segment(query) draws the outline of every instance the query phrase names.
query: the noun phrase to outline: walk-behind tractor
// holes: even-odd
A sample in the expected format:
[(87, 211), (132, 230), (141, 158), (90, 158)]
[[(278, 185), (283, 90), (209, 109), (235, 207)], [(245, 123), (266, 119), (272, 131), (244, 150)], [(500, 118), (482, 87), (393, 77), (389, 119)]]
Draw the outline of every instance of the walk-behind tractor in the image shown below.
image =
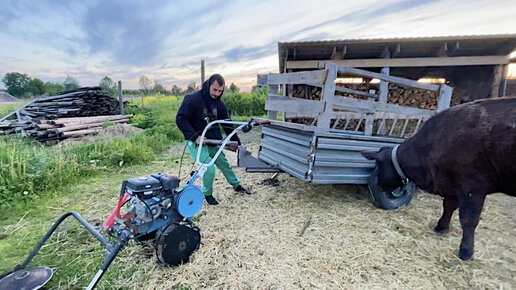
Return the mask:
[[(104, 263), (88, 285), (87, 289), (92, 289), (99, 281), (120, 250), (126, 246), (129, 240), (140, 241), (154, 239), (154, 246), (158, 262), (164, 265), (175, 266), (188, 261), (190, 256), (200, 246), (200, 229), (194, 225), (191, 218), (199, 212), (202, 207), (204, 199), (202, 188), (194, 183), (213, 163), (228, 143), (230, 138), (239, 131), (248, 132), (255, 126), (263, 123), (252, 120), (248, 122), (218, 121), (210, 122), (202, 134), (202, 138), (211, 126), (221, 124), (239, 125), (232, 133), (222, 140), (218, 140), (219, 149), (211, 162), (206, 164), (199, 159), (202, 143), (199, 148), (196, 160), (198, 167), (193, 171), (189, 180), (185, 185), (181, 187), (179, 177), (159, 173), (143, 177), (133, 178), (123, 181), (118, 202), (115, 208), (100, 228), (93, 226), (85, 220), (76, 212), (68, 212), (59, 218), (23, 263), (18, 265), (12, 270), (0, 276), (0, 289), (38, 289), (47, 283), (53, 275), (53, 269), (44, 266), (27, 268), (30, 262), (64, 219), (70, 216), (75, 217), (91, 234), (95, 236), (106, 249)], [(104, 236), (101, 232), (106, 233), (109, 237)]]

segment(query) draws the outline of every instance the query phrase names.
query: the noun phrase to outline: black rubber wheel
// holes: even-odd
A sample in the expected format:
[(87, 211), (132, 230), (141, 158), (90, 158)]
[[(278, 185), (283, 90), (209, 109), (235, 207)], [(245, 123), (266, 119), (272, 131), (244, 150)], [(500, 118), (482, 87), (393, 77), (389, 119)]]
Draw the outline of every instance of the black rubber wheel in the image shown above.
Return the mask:
[(391, 192), (385, 192), (378, 184), (378, 172), (376, 167), (368, 179), (368, 185), (370, 194), (370, 198), (373, 204), (379, 208), (386, 210), (392, 210), (409, 204), (413, 196), (416, 189), (416, 185), (412, 182), (408, 182), (407, 184), (402, 187), (396, 189)]

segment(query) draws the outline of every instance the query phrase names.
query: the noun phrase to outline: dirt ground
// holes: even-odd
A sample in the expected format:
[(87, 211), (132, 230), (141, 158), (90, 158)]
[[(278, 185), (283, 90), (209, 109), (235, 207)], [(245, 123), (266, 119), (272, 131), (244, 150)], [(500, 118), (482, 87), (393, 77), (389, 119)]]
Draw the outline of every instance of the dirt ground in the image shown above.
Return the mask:
[[(479, 227), (476, 232), (475, 260), (464, 262), (456, 257), (462, 233), (456, 212), (453, 218), (450, 231), (445, 237), (435, 234), (432, 230), (441, 214), (441, 197), (419, 192), (409, 206), (393, 211), (386, 211), (375, 208), (370, 202), (365, 188), (360, 186), (348, 186), (337, 189), (330, 185), (318, 185), (308, 184), (286, 174), (279, 174), (279, 186), (275, 187), (260, 184), (272, 174), (245, 173), (243, 169), (236, 169), (237, 174), (254, 195), (236, 194), (218, 172), (214, 194), (221, 204), (217, 206), (205, 205), (201, 211), (198, 224), (202, 230), (202, 246), (193, 254), (189, 263), (173, 269), (158, 267), (152, 254), (142, 263), (142, 253), (149, 254), (150, 248), (130, 247), (128, 255), (124, 255), (122, 263), (139, 263), (144, 265), (124, 285), (130, 288), (168, 289), (184, 286), (192, 288), (233, 289), (369, 289), (373, 288), (448, 289), (466, 288), (471, 289), (516, 289), (516, 250), (513, 246), (516, 236), (514, 210), (516, 199), (502, 194), (494, 194), (487, 198)], [(241, 137), (247, 146), (257, 151), (256, 133)], [(151, 277), (142, 285), (138, 278), (139, 273)], [(236, 164), (235, 154), (226, 152), (231, 164)]]

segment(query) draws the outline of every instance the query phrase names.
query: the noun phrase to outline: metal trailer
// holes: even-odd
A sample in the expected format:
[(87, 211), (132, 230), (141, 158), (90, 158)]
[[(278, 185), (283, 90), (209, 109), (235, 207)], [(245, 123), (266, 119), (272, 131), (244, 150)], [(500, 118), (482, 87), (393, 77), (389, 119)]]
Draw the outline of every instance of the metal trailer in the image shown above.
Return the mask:
[[(239, 146), (238, 159), (238, 167), (245, 167), (248, 172), (285, 172), (304, 181), (319, 184), (369, 184), (372, 200), (379, 208), (392, 209), (408, 203), (416, 187), (411, 183), (404, 188), (388, 193), (381, 191), (371, 178), (375, 165), (374, 161), (367, 160), (359, 153), (363, 151), (376, 151), (385, 146), (394, 147), (414, 135), (428, 118), (450, 106), (453, 89), (445, 84), (426, 84), (406, 79), (348, 67), (342, 67), (330, 62), (319, 62), (320, 70), (278, 74), (258, 75), (258, 85), (268, 85), (268, 98), (265, 106), (270, 123), (262, 128), (262, 132), (258, 157), (253, 157), (244, 146)], [(432, 110), (401, 106), (387, 103), (387, 82), (437, 93), (439, 98), (436, 109)], [(380, 92), (354, 90), (339, 85), (334, 80), (344, 76), (380, 79)], [(314, 100), (295, 98), (287, 95), (288, 86), (301, 85), (322, 88), (321, 100)], [(283, 121), (293, 117), (311, 117), (314, 121), (308, 125), (275, 120), (278, 112), (283, 112)], [(335, 92), (342, 92), (365, 98), (361, 99), (336, 95)], [(278, 85), (283, 86), (283, 95), (278, 94)], [(341, 128), (336, 130), (337, 123), (345, 125)]]

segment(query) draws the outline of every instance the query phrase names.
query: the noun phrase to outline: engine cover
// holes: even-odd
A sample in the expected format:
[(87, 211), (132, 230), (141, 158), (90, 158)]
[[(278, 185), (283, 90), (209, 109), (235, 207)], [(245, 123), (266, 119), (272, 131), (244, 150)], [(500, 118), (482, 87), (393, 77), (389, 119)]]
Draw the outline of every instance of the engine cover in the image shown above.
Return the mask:
[(189, 258), (192, 253), (199, 248), (200, 242), (200, 230), (196, 227), (192, 227), (176, 223), (172, 223), (167, 226), (159, 230), (156, 237), (156, 242), (155, 249), (157, 257), (159, 263), (166, 264), (172, 266), (176, 266), (189, 261)]
[(141, 199), (147, 199), (159, 194), (161, 192), (162, 186), (160, 180), (157, 179), (151, 176), (145, 176), (143, 177), (131, 178), (127, 180), (126, 191), (132, 195), (136, 195)]

